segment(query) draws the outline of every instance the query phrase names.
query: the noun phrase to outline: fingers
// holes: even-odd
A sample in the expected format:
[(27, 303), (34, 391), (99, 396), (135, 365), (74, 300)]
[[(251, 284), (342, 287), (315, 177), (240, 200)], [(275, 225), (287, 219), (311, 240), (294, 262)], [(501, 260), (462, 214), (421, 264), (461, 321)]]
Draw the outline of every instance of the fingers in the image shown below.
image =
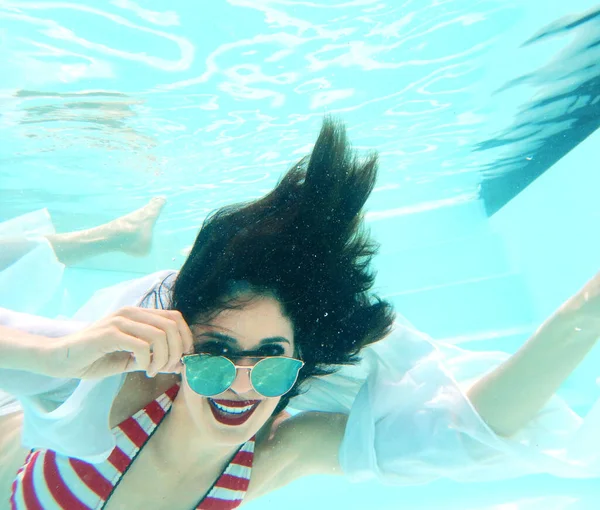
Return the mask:
[(172, 324), (159, 324), (159, 321), (150, 321), (155, 323), (155, 325), (133, 320), (126, 317), (116, 317), (115, 322), (120, 331), (124, 333), (128, 336), (133, 337), (145, 342), (150, 358), (146, 371), (149, 377), (153, 377), (160, 371), (169, 366), (169, 354), (170, 350), (174, 352), (179, 348), (181, 342), (177, 340), (178, 334), (173, 332), (177, 328)]
[(147, 374), (152, 377), (159, 372), (177, 372), (182, 354), (193, 351), (193, 340), (192, 333), (179, 312), (175, 311), (147, 309), (127, 307), (118, 312), (114, 318), (119, 329), (128, 335), (144, 340), (151, 346), (152, 355), (150, 363), (147, 369)]
[[(140, 370), (148, 371), (152, 360), (149, 343), (134, 336), (129, 335), (121, 331), (116, 334), (117, 342), (111, 347), (111, 355), (118, 351), (131, 353), (124, 366), (119, 368), (116, 373)], [(115, 357), (113, 361), (121, 365), (124, 361), (119, 357)]]
[(188, 354), (194, 351), (193, 335), (188, 325), (179, 311), (173, 310), (148, 310), (154, 313), (167, 317), (176, 322), (182, 341), (184, 349), (183, 352)]

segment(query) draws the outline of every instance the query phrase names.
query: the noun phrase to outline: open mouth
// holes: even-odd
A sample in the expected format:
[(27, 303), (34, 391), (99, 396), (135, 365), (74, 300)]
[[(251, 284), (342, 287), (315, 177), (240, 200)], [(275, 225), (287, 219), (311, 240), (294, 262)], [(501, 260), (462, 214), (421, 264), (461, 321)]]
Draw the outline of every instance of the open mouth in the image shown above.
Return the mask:
[(215, 400), (208, 397), (209, 406), (213, 415), (217, 421), (223, 424), (232, 426), (236, 425), (240, 425), (246, 422), (257, 408), (261, 401), (241, 401)]

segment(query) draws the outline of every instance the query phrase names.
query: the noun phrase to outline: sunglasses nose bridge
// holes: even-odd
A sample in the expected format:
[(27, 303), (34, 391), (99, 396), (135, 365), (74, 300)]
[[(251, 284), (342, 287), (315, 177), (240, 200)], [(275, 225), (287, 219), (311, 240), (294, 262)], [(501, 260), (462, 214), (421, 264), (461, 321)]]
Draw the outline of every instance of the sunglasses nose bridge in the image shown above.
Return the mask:
[(250, 392), (254, 390), (250, 378), (250, 374), (252, 367), (251, 365), (237, 365), (235, 379), (231, 385), (231, 389), (236, 393), (242, 395)]

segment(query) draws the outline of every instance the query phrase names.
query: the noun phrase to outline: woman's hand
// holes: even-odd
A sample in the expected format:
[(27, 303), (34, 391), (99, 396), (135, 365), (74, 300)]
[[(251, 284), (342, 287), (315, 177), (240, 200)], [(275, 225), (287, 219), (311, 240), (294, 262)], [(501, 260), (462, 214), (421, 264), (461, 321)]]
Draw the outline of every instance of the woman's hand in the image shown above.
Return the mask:
[(122, 373), (136, 371), (145, 371), (150, 378), (161, 372), (179, 372), (181, 367), (180, 358), (183, 354), (193, 352), (193, 339), (191, 331), (180, 313), (176, 311), (126, 307), (80, 331), (55, 340), (44, 350), (43, 373), (53, 377), (87, 379), (102, 378)]

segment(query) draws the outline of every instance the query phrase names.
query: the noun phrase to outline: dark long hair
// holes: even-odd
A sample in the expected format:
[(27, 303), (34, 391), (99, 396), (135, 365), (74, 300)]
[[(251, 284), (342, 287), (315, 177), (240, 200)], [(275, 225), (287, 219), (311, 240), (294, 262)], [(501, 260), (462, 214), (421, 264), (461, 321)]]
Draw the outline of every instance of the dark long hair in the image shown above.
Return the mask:
[(205, 220), (190, 254), (173, 286), (172, 305), (189, 322), (214, 315), (224, 309), (236, 306), (236, 282), (243, 282), (252, 295), (272, 295), (280, 301), (283, 313), (292, 321), (297, 352), (305, 362), (296, 385), (279, 403), (276, 412), (284, 408), (292, 397), (299, 394), (301, 383), (310, 377), (331, 373), (340, 365), (356, 363), (361, 348), (384, 337), (390, 331), (394, 316), (391, 305), (370, 293), (375, 277), (370, 265), (378, 247), (365, 228), (362, 209), (376, 182), (378, 157), (374, 153), (360, 161), (349, 146), (343, 125), (326, 117), (312, 153), (293, 166), (270, 193), (259, 200), (225, 207), (215, 212)]

